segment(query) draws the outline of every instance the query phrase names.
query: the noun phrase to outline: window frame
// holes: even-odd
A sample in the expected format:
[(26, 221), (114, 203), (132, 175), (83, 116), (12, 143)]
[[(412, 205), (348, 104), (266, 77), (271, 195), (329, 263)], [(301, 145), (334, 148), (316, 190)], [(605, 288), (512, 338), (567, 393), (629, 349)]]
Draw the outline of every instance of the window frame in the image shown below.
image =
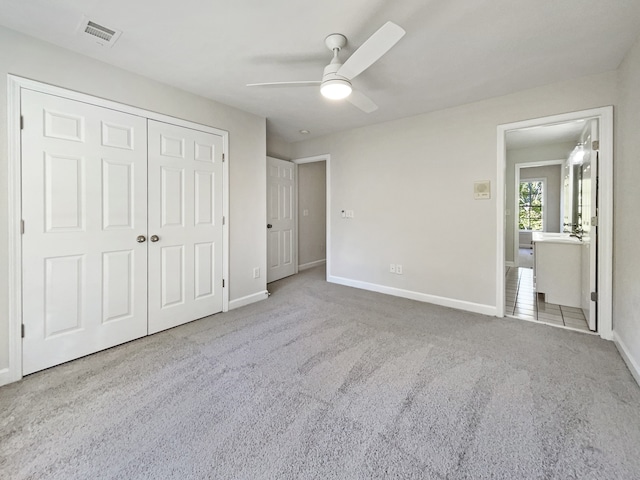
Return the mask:
[[(542, 177), (522, 178), (522, 175), (519, 180), (518, 189), (516, 192), (516, 197), (518, 200), (518, 208), (516, 220), (518, 227), (519, 232), (547, 232), (547, 215), (545, 215), (545, 210), (547, 207), (547, 177)], [(519, 189), (523, 183), (533, 183), (536, 182), (540, 182), (542, 185), (542, 201), (541, 206), (542, 230), (534, 230), (520, 229), (519, 224), (520, 214)]]

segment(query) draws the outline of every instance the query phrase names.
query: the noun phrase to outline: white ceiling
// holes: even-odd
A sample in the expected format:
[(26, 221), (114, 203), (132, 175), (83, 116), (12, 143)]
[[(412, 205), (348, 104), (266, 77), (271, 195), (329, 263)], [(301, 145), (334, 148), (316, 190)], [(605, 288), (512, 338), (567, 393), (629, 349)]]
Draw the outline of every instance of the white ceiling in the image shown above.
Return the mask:
[[(337, 131), (441, 109), (567, 79), (616, 69), (640, 31), (640, 1), (634, 0), (366, 0), (173, 0), (1, 0), (0, 24), (174, 86), (268, 118), (268, 133), (292, 142)], [(354, 85), (377, 103), (380, 110), (366, 115), (348, 103), (326, 101), (314, 87), (292, 88), (248, 89), (245, 83), (298, 80), (319, 80), (331, 56), (324, 44), (324, 38), (335, 31), (347, 35), (349, 43), (344, 52), (344, 59), (388, 19), (405, 28), (407, 35), (375, 65), (354, 80)], [(81, 41), (75, 32), (83, 14), (99, 24), (124, 31), (111, 50)], [(299, 129), (311, 130), (310, 135), (300, 135)]]
[(585, 126), (585, 120), (579, 120), (570, 122), (518, 129), (506, 132), (506, 149), (511, 150), (527, 148), (538, 146), (568, 142), (573, 142), (577, 143)]

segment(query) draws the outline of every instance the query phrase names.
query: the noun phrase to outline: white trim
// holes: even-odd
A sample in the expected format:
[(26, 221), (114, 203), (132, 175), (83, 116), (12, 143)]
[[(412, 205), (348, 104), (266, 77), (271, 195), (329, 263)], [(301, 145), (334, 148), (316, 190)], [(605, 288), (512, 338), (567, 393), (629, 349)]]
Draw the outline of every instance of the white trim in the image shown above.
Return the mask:
[(304, 157), (292, 160), (295, 165), (325, 161), (326, 191), (326, 238), (325, 242), (326, 256), (326, 277), (328, 281), (330, 276), (331, 256), (331, 177), (330, 162), (331, 158), (330, 154), (315, 155), (317, 156)]
[(222, 249), (223, 247), (222, 270), (223, 279), (225, 279), (225, 285), (222, 289), (223, 299), (222, 312), (226, 312), (229, 310), (230, 280), (229, 257), (230, 234), (229, 227), (230, 222), (229, 218), (230, 214), (230, 207), (229, 203), (230, 199), (229, 168), (229, 136), (227, 131), (223, 136), (223, 153), (225, 157), (223, 163), (223, 216), (225, 220), (222, 227), (223, 229)]
[(505, 259), (505, 249), (504, 240), (506, 219), (504, 213), (506, 157), (505, 139), (506, 131), (537, 126), (568, 122), (588, 118), (598, 118), (600, 138), (599, 211), (598, 240), (598, 288), (599, 292), (598, 313), (598, 332), (601, 337), (609, 340), (613, 339), (612, 318), (612, 267), (613, 233), (613, 106), (602, 107), (516, 122), (497, 126), (497, 181), (496, 192), (498, 200), (496, 209), (497, 221), (496, 304), (497, 316), (504, 317)]
[(20, 86), (9, 77), (8, 82), (7, 102), (8, 166), (8, 240), (9, 266), (9, 302), (8, 333), (9, 353), (8, 357), (9, 365), (0, 372), (0, 386), (15, 381), (22, 379), (22, 349), (21, 330), (22, 308), (22, 265), (21, 220), (21, 158), (20, 107)]
[(269, 295), (269, 291), (266, 290), (252, 294), (230, 301), (229, 306), (229, 311), (260, 301), (267, 299)]
[(504, 318), (516, 320), (521, 321), (526, 321), (532, 323), (568, 330), (584, 334), (597, 336), (598, 334), (597, 332), (593, 332), (589, 330), (585, 330), (571, 327), (563, 325), (559, 325), (555, 323), (546, 322), (543, 320), (538, 320), (531, 318), (518, 317), (514, 315), (505, 315)]
[(22, 345), (21, 330), (22, 308), (22, 256), (20, 223), (21, 219), (21, 145), (20, 138), (21, 90), (25, 89), (69, 99), (142, 117), (221, 136), (223, 140), (223, 151), (225, 158), (223, 165), (223, 213), (226, 219), (223, 229), (223, 277), (226, 281), (222, 292), (223, 312), (229, 310), (229, 161), (229, 132), (220, 129), (132, 106), (9, 74), (7, 78), (8, 92), (7, 104), (8, 158), (8, 203), (9, 237), (9, 366), (0, 371), (0, 385), (22, 379)]
[(512, 261), (506, 261), (505, 263), (505, 267), (515, 267), (515, 263)]
[(615, 330), (613, 333), (613, 340), (621, 356), (625, 362), (636, 382), (640, 385), (640, 366), (633, 358), (625, 344), (620, 338), (617, 332)]
[(327, 278), (328, 282), (375, 292), (443, 306), (490, 316), (496, 316), (496, 307), (492, 306), (443, 297), (381, 285), (342, 277), (331, 276)]
[(326, 264), (326, 259), (321, 259), (323, 260), (319, 260), (311, 262), (306, 263), (298, 266), (298, 270), (301, 271), (316, 267), (317, 266), (324, 264)]
[(293, 163), (300, 164), (313, 163), (327, 160), (328, 159), (330, 155), (328, 154), (324, 154), (326, 155), (321, 155), (306, 157), (301, 158), (297, 159), (292, 159)]

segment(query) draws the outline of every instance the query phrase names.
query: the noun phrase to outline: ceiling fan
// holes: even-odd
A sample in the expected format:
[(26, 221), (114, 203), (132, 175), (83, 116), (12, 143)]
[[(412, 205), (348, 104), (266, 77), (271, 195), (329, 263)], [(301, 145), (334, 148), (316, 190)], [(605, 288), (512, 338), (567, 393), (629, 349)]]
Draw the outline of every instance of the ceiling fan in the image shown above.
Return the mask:
[(347, 43), (347, 38), (341, 34), (332, 34), (326, 37), (325, 44), (333, 53), (333, 59), (324, 69), (322, 80), (313, 81), (276, 82), (247, 84), (247, 87), (260, 87), (285, 86), (297, 87), (320, 86), (321, 93), (324, 97), (335, 100), (345, 99), (367, 114), (379, 109), (377, 105), (363, 93), (353, 90), (351, 81), (357, 76), (376, 62), (394, 46), (405, 34), (405, 30), (396, 24), (389, 21), (368, 38), (343, 64), (338, 56), (340, 51)]

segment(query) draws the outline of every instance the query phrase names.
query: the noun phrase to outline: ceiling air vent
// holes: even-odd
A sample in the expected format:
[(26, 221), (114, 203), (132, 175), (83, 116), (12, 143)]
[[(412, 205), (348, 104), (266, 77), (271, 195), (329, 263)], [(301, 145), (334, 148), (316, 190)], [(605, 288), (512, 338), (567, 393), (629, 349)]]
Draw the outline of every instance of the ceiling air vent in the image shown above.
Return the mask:
[(118, 39), (122, 32), (114, 29), (109, 28), (89, 20), (85, 17), (82, 22), (78, 31), (84, 38), (89, 40), (102, 46), (106, 46), (111, 47)]

